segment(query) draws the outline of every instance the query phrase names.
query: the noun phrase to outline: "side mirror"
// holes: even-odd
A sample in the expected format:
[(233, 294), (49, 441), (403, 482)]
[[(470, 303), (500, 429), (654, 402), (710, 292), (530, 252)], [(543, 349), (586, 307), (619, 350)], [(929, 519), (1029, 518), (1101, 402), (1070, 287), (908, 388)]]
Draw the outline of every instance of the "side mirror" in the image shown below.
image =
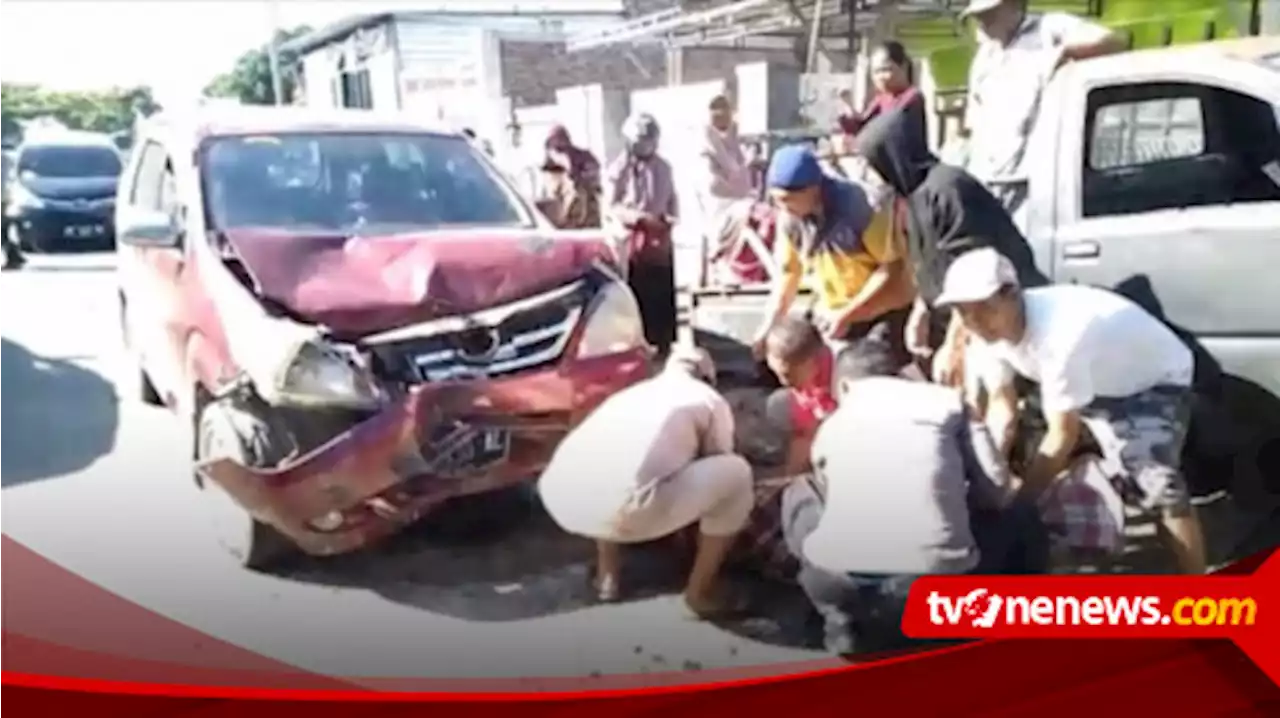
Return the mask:
[(117, 238), (120, 243), (131, 246), (158, 248), (175, 248), (180, 246), (181, 232), (176, 220), (167, 212), (133, 209), (121, 213), (117, 230)]

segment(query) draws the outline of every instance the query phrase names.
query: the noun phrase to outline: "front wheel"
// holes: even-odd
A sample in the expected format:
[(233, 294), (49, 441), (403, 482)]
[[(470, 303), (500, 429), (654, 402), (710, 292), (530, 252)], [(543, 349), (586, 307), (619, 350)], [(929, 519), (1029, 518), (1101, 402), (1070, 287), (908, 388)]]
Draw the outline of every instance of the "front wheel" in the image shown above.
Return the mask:
[[(272, 526), (254, 517), (217, 483), (197, 477), (217, 541), (242, 567), (257, 571), (266, 571), (276, 567), (295, 552), (293, 544)], [(210, 404), (201, 411), (198, 428), (196, 458), (197, 463), (216, 458), (228, 458), (247, 467), (263, 466), (271, 457), (271, 444), (266, 425), (247, 412), (219, 404)]]
[(139, 354), (132, 345), (129, 329), (129, 325), (126, 301), (122, 293), (118, 296), (119, 310), (119, 318), (122, 344), (125, 351), (127, 376), (125, 377), (127, 393), (137, 397), (143, 404), (160, 407), (165, 405), (165, 401), (156, 388), (142, 366)]

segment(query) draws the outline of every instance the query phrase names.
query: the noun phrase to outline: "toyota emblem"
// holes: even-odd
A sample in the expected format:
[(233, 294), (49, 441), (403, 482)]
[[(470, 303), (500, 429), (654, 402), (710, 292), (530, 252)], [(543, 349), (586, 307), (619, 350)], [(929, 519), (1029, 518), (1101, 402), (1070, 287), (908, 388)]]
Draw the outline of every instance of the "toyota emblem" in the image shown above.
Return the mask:
[(475, 327), (463, 331), (457, 334), (455, 340), (455, 348), (463, 358), (475, 362), (484, 362), (492, 359), (497, 352), (501, 344), (501, 338), (497, 328)]

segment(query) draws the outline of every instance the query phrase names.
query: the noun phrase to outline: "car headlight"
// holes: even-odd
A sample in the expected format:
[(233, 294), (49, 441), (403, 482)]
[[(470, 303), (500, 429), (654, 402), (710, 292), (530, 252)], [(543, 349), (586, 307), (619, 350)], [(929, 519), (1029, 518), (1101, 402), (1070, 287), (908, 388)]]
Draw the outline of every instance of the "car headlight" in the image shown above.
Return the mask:
[(42, 207), (46, 204), (44, 200), (32, 193), (21, 184), (14, 183), (10, 189), (9, 206), (14, 209), (37, 209)]
[(317, 341), (309, 341), (300, 344), (297, 349), (275, 374), (273, 385), (264, 390), (260, 385), (259, 391), (269, 403), (306, 407), (336, 407), (358, 409), (374, 409), (382, 402), (382, 392), (367, 367), (362, 364), (357, 356), (338, 347)]
[(638, 304), (629, 287), (620, 281), (611, 281), (600, 290), (591, 303), (585, 315), (585, 324), (577, 351), (577, 359), (587, 359), (632, 350), (646, 345), (641, 317)]

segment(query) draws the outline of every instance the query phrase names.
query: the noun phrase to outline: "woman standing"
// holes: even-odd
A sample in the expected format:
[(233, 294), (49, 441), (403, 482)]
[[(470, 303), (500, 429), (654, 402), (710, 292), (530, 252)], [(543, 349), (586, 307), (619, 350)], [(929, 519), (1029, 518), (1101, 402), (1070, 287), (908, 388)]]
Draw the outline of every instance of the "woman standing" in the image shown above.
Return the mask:
[(660, 129), (652, 115), (641, 113), (631, 117), (623, 124), (622, 133), (626, 145), (623, 153), (612, 162), (608, 169), (607, 212), (612, 223), (622, 231), (626, 244), (627, 280), (638, 301), (648, 342), (664, 355), (676, 339), (677, 320), (672, 231), (679, 214), (677, 196), (671, 167), (657, 152)]
[(859, 112), (852, 110), (852, 94), (847, 89), (840, 94), (844, 107), (839, 119), (840, 133), (844, 135), (843, 144), (859, 133), (864, 126), (877, 116), (889, 110), (907, 104), (920, 93), (914, 84), (914, 71), (911, 59), (901, 43), (894, 41), (886, 41), (877, 46), (870, 55), (870, 72), (875, 94), (865, 108)]
[(541, 169), (543, 174), (542, 193), (538, 203), (539, 207), (557, 227), (564, 229), (579, 229), (601, 226), (599, 163), (591, 152), (574, 145), (566, 128), (557, 124), (549, 133), (545, 145), (544, 161)]

